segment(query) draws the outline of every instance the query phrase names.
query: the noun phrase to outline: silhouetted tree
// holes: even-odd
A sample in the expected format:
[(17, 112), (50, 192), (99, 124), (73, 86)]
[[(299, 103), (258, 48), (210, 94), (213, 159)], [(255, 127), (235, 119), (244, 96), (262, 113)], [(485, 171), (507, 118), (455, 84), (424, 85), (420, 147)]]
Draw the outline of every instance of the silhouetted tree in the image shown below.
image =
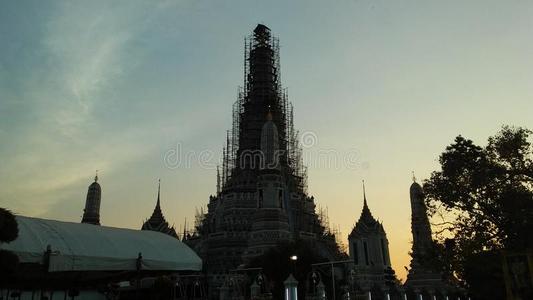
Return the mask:
[[(18, 237), (18, 225), (16, 220), (13, 214), (8, 210), (0, 207), (0, 243), (8, 243), (14, 240)], [(0, 278), (5, 275), (14, 272), (18, 264), (18, 257), (14, 254), (8, 251), (4, 250), (0, 250)]]
[(533, 148), (529, 139), (532, 132), (525, 128), (504, 126), (498, 134), (489, 138), (486, 147), (477, 146), (473, 141), (460, 136), (442, 153), (439, 160), (442, 170), (433, 172), (429, 180), (425, 180), (424, 189), (430, 215), (442, 217), (442, 222), (437, 224), (441, 232), (450, 232), (454, 239), (448, 241), (442, 256), (448, 259), (448, 268), (468, 284), (472, 292), (480, 294), (503, 295), (502, 268), (501, 250), (517, 251), (533, 248), (533, 181)]

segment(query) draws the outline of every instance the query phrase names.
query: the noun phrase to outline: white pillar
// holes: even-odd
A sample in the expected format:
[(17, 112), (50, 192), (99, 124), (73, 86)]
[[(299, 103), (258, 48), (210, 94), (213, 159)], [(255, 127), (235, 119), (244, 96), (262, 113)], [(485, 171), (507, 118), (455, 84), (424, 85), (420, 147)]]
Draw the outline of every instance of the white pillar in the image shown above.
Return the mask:
[(368, 300), (372, 300), (372, 298), (371, 291), (368, 291)]
[(288, 278), (284, 281), (285, 289), (285, 299), (288, 300), (296, 300), (298, 299), (297, 292), (298, 281), (294, 278), (292, 274), (289, 274)]
[(387, 300), (391, 300), (390, 295), (388, 292), (386, 296), (387, 298)]

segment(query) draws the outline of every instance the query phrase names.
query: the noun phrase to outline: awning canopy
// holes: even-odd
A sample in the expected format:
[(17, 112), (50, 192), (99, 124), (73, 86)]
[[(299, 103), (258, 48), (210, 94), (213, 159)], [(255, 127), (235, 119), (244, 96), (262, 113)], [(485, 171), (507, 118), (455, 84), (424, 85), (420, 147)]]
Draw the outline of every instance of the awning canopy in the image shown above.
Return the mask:
[[(0, 248), (11, 251), (17, 254), (21, 263), (30, 263), (45, 264), (48, 245), (50, 249), (48, 272), (81, 271), (132, 271), (137, 269), (153, 271), (199, 271), (202, 266), (201, 259), (186, 245), (175, 238), (159, 232), (118, 228), (35, 218), (16, 216), (19, 229), (19, 237), (14, 241), (8, 244), (0, 244)], [(138, 259), (140, 254), (142, 255), (142, 259)]]

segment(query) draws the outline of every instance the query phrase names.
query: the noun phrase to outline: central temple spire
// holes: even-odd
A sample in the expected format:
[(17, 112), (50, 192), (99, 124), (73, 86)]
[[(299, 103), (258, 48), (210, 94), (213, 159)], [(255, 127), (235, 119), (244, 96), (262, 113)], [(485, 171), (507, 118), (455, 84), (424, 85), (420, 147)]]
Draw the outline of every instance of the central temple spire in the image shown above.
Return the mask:
[(244, 86), (239, 89), (238, 98), (233, 105), (233, 116), (232, 129), (227, 132), (226, 144), (223, 148), (223, 155), (222, 164), (217, 180), (218, 184), (217, 193), (233, 188), (239, 184), (236, 179), (244, 173), (257, 175), (261, 170), (262, 135), (265, 124), (265, 117), (269, 128), (276, 128), (277, 135), (271, 135), (275, 139), (270, 145), (276, 145), (279, 154), (275, 157), (279, 163), (275, 169), (281, 170), (286, 179), (294, 181), (302, 190), (306, 191), (307, 186), (306, 182), (307, 178), (306, 169), (303, 164), (302, 149), (299, 143), (298, 132), (294, 129), (292, 104), (288, 101), (287, 90), (282, 88), (280, 76), (279, 40), (272, 36), (270, 29), (262, 24), (258, 24), (249, 36), (245, 37), (244, 62)]
[(274, 42), (271, 36), (270, 29), (264, 25), (260, 24), (254, 29), (252, 40), (252, 47), (250, 53), (249, 62), (250, 66), (249, 81), (251, 90), (250, 91), (253, 96), (252, 101), (266, 100), (265, 107), (270, 107), (270, 102), (275, 102), (277, 90), (277, 75), (278, 71), (275, 65), (276, 54), (273, 45)]
[[(235, 153), (239, 162), (238, 166), (248, 169), (258, 164), (243, 162), (242, 156), (249, 152), (261, 149), (261, 132), (266, 116), (270, 115), (278, 131), (277, 141), (280, 150), (286, 150), (287, 144), (286, 128), (288, 119), (286, 115), (287, 103), (282, 92), (279, 76), (279, 43), (277, 39), (272, 37), (270, 29), (266, 25), (258, 24), (246, 42), (245, 59), (245, 84), (242, 105), (239, 115), (238, 149)], [(286, 151), (284, 157), (280, 157), (280, 163), (287, 164)]]
[(226, 144), (223, 148), (222, 165), (217, 177), (217, 193), (209, 198), (206, 214), (200, 213), (195, 227), (196, 233), (185, 241), (201, 254), (208, 268), (215, 295), (218, 287), (223, 286), (228, 271), (245, 265), (280, 243), (305, 239), (315, 245), (321, 254), (333, 261), (343, 257), (338, 249), (333, 235), (326, 234), (326, 229), (316, 212), (314, 198), (307, 195), (306, 182), (306, 171), (302, 157), (302, 148), (299, 144), (299, 138), (293, 124), (293, 108), (288, 100), (287, 91), (281, 87), (280, 73), (279, 42), (266, 25), (258, 24), (245, 40), (244, 59), (244, 86), (239, 89), (238, 97), (232, 108), (232, 127), (226, 136)]

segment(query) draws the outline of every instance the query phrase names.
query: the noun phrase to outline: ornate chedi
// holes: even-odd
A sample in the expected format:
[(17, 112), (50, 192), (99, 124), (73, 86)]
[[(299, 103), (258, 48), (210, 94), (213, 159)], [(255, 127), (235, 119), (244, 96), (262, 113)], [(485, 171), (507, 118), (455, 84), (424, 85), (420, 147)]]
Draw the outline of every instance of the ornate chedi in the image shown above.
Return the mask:
[(410, 196), (412, 215), (412, 219), (411, 228), (413, 237), (413, 241), (411, 254), (412, 258), (405, 286), (411, 289), (416, 293), (421, 293), (431, 294), (440, 293), (444, 294), (450, 289), (449, 285), (445, 283), (443, 276), (442, 271), (437, 268), (434, 262), (435, 257), (434, 252), (431, 228), (427, 214), (427, 209), (424, 200), (424, 195), (422, 187), (416, 181), (413, 176), (413, 182), (410, 188)]
[(211, 297), (214, 297), (229, 271), (244, 266), (252, 259), (280, 242), (303, 239), (315, 244), (318, 251), (325, 257), (334, 259), (339, 253), (334, 236), (325, 233), (325, 229), (315, 212), (314, 198), (309, 196), (306, 191), (306, 175), (301, 156), (301, 148), (297, 142), (297, 134), (293, 127), (293, 117), (292, 106), (287, 100), (287, 95), (280, 83), (279, 51), (278, 40), (272, 37), (269, 28), (259, 24), (245, 41), (245, 82), (233, 107), (233, 129), (227, 133), (227, 143), (223, 150), (223, 161), (221, 172), (217, 172), (217, 194), (210, 197), (206, 214), (197, 215), (196, 230), (185, 242), (194, 249), (203, 259), (208, 278)]
[(389, 252), (388, 241), (383, 225), (373, 217), (368, 206), (363, 182), (363, 208), (359, 219), (348, 237), (350, 258), (354, 261), (353, 276), (352, 280), (356, 283), (359, 291), (366, 292), (372, 289), (385, 289), (387, 277), (387, 275), (394, 274), (392, 270)]
[(97, 225), (100, 225), (100, 215), (101, 193), (101, 187), (98, 182), (98, 175), (96, 174), (94, 181), (88, 188), (88, 194), (87, 192), (86, 202), (82, 219), (81, 223), (85, 223)]
[(158, 189), (157, 200), (156, 205), (152, 214), (150, 218), (143, 223), (141, 230), (148, 230), (161, 232), (177, 238), (178, 236), (174, 228), (175, 227), (170, 227), (168, 223), (165, 219), (162, 212), (160, 204), (160, 182), (159, 180)]

